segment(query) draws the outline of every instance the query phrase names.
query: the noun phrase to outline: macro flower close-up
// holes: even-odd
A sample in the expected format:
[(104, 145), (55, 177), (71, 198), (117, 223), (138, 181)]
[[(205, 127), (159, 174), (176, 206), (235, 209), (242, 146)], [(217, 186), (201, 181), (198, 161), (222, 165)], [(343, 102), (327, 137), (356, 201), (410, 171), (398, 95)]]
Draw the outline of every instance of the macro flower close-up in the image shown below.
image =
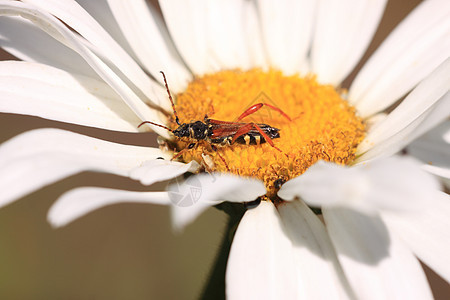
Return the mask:
[[(389, 4), (396, 1), (379, 0), (309, 1), (237, 0), (198, 1), (162, 0), (158, 2), (109, 0), (0, 0), (0, 46), (16, 59), (0, 61), (0, 110), (2, 116), (17, 114), (47, 119), (47, 127), (25, 131), (0, 143), (0, 205), (3, 211), (43, 188), (83, 172), (112, 174), (138, 183), (139, 189), (123, 188), (116, 184), (77, 186), (54, 198), (46, 218), (57, 233), (104, 208), (127, 202), (168, 206), (173, 233), (181, 235), (211, 208), (224, 212), (229, 218), (211, 271), (204, 270), (202, 299), (430, 299), (435, 297), (423, 268), (432, 269), (447, 286), (450, 281), (450, 104), (450, 2), (443, 0), (424, 0), (414, 7), (373, 51), (367, 53)], [(105, 132), (120, 136), (127, 134), (154, 141), (152, 145), (102, 137)], [(75, 124), (75, 129), (53, 124)], [(140, 210), (150, 209), (154, 206), (140, 206)]]

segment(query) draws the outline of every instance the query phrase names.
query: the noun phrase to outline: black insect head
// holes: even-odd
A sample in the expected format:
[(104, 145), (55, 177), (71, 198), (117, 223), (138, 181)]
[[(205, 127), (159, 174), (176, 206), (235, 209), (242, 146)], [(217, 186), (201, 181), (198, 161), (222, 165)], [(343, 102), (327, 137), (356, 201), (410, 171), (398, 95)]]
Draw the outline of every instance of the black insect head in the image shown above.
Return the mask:
[(204, 123), (200, 121), (196, 121), (194, 122), (181, 124), (178, 128), (173, 131), (174, 135), (178, 137), (187, 137), (199, 140), (202, 140), (206, 138), (208, 126)]

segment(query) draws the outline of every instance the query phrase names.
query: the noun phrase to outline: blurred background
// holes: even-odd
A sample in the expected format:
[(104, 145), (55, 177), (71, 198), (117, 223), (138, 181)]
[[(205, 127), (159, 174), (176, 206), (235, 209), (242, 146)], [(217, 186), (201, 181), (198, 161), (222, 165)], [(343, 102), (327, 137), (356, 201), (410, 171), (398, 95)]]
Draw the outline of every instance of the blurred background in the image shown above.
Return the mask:
[[(44, 188), (5, 207), (0, 209), (0, 299), (195, 299), (199, 297), (220, 244), (227, 219), (226, 214), (211, 208), (181, 234), (174, 234), (171, 229), (169, 208), (161, 206), (138, 204), (115, 205), (98, 210), (60, 229), (52, 229), (46, 220), (46, 214), (52, 203), (65, 191), (80, 186), (101, 186), (132, 190), (164, 190), (165, 184), (144, 187), (131, 180), (111, 175), (85, 172)], [(118, 133), (49, 121), (33, 117), (5, 114), (0, 114), (0, 142), (4, 142), (18, 134), (31, 129), (48, 127), (65, 129), (108, 140), (143, 146), (156, 146), (156, 137), (152, 134), (134, 134)], [(369, 55), (387, 35), (420, 1), (414, 0), (407, 1), (395, 0), (389, 2), (380, 27), (362, 62), (366, 61)], [(448, 299), (450, 295), (450, 286), (425, 266), (436, 299)], [(5, 52), (0, 52), (1, 60), (16, 59)], [(348, 86), (355, 71), (343, 85)]]

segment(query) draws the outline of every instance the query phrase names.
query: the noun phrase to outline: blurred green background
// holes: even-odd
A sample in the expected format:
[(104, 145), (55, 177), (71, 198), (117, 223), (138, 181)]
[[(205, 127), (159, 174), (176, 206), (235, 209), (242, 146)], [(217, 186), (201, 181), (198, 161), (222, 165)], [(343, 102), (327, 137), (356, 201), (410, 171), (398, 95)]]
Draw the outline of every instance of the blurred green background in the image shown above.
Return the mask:
[[(208, 273), (213, 262), (223, 234), (227, 218), (225, 214), (215, 209), (210, 209), (181, 234), (174, 234), (171, 229), (169, 209), (161, 206), (138, 204), (114, 205), (94, 212), (63, 228), (55, 230), (46, 222), (46, 214), (52, 203), (64, 192), (77, 186), (101, 186), (135, 190), (149, 190), (136, 182), (116, 176), (86, 172), (61, 181), (34, 193), (0, 210), (0, 299), (196, 299), (208, 277)], [(123, 143), (155, 147), (155, 134), (133, 134), (117, 133), (54, 122), (32, 117), (4, 114), (0, 114), (0, 143), (30, 129), (48, 127), (61, 128)], [(390, 1), (380, 27), (370, 47), (369, 53), (375, 49), (392, 29), (419, 1), (396, 1)], [(447, 299), (450, 295), (450, 286), (427, 268), (427, 271), (436, 299)], [(0, 59), (15, 59), (6, 53), (0, 52)], [(163, 190), (164, 184), (152, 186), (150, 190)], [(350, 81), (354, 72), (346, 82)], [(367, 59), (367, 53), (362, 61)]]

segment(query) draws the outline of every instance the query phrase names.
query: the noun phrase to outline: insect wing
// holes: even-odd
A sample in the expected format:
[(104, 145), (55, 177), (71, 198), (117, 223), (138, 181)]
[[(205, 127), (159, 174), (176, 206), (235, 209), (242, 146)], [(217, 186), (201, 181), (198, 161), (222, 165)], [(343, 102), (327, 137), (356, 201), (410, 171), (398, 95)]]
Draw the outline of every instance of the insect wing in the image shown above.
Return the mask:
[(228, 137), (232, 137), (240, 128), (247, 124), (247, 123), (228, 122), (210, 119), (209, 122), (211, 134), (210, 133), (210, 138), (213, 139), (224, 139)]
[[(224, 139), (228, 137), (233, 137), (239, 130), (241, 128), (249, 124), (250, 123), (236, 122), (232, 122), (209, 119), (208, 122), (210, 126), (210, 132), (211, 130), (210, 139)], [(272, 131), (278, 132), (278, 129), (274, 128), (269, 125), (260, 123), (262, 124), (257, 124), (262, 130), (264, 132), (273, 138), (278, 138), (279, 136), (272, 136), (271, 130)], [(254, 127), (249, 129), (245, 134), (252, 136), (261, 136), (261, 133)]]

